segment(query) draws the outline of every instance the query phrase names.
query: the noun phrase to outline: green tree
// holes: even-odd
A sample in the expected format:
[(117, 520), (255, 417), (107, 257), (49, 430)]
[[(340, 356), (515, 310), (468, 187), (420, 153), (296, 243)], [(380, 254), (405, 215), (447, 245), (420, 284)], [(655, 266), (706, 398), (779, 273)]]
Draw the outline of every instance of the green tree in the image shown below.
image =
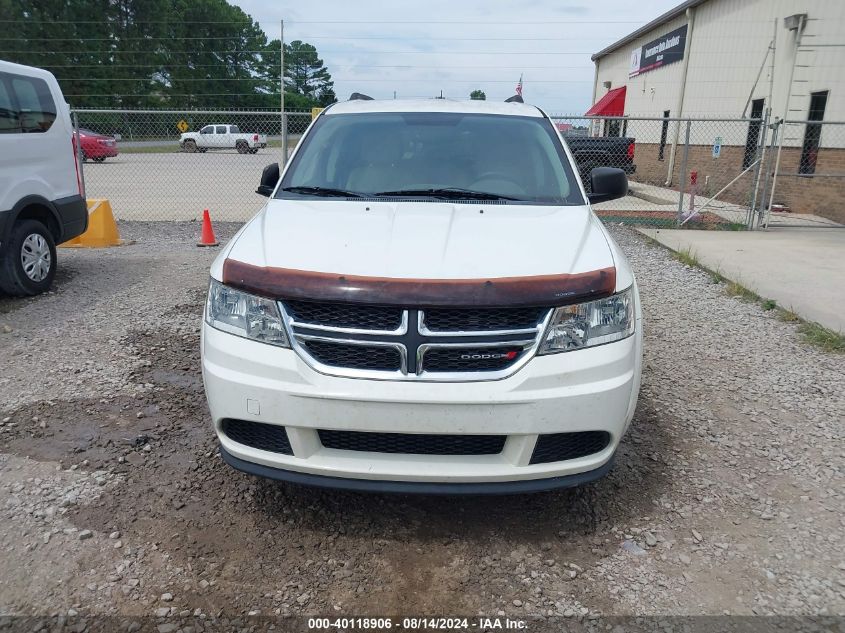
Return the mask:
[[(47, 69), (55, 74), (70, 104), (75, 107), (160, 108), (278, 108), (280, 100), (280, 40), (269, 41), (257, 22), (239, 8), (223, 0), (0, 0), (0, 58)], [(286, 106), (305, 109), (335, 101), (332, 79), (313, 46), (295, 41), (286, 47)]]
[(324, 106), (336, 101), (331, 75), (325, 67), (323, 60), (319, 58), (316, 48), (312, 45), (299, 40), (295, 40), (285, 46), (285, 91), (305, 96), (316, 104)]
[(470, 100), (486, 100), (486, 93), (479, 89), (475, 89), (470, 94)]

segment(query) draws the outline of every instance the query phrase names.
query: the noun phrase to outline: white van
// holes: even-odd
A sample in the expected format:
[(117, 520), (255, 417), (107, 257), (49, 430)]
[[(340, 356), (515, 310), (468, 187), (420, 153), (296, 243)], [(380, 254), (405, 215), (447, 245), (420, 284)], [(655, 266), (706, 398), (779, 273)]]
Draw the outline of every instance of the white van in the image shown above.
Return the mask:
[(56, 245), (80, 235), (87, 229), (88, 218), (69, 107), (65, 101), (55, 77), (46, 70), (0, 61), (0, 291), (17, 296), (34, 295), (49, 289), (56, 272)]

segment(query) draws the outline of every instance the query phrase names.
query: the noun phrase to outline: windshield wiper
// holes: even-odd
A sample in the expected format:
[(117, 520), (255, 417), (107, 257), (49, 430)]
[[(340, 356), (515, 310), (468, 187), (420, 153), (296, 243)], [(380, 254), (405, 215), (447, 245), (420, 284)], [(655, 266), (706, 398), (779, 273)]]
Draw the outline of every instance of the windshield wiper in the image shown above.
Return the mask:
[(519, 200), (515, 198), (498, 194), (454, 187), (447, 188), (411, 189), (380, 192), (373, 194), (378, 197), (402, 197), (406, 196), (411, 197), (417, 196), (424, 197), (433, 197), (447, 199), (465, 199), (488, 200)]
[(360, 193), (348, 191), (340, 189), (330, 188), (315, 186), (291, 186), (284, 187), (280, 190), (293, 193), (325, 197), (363, 197)]

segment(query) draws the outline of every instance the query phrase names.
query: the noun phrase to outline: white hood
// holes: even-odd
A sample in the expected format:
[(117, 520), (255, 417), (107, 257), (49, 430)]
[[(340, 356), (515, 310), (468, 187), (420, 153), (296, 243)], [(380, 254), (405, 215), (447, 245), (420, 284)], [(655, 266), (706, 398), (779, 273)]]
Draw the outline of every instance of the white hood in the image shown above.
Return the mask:
[(310, 271), (393, 278), (455, 279), (493, 278), (588, 272), (615, 265), (613, 255), (599, 222), (586, 206), (531, 206), (418, 202), (299, 201), (271, 199), (263, 211), (242, 230), (222, 256), (254, 265)]

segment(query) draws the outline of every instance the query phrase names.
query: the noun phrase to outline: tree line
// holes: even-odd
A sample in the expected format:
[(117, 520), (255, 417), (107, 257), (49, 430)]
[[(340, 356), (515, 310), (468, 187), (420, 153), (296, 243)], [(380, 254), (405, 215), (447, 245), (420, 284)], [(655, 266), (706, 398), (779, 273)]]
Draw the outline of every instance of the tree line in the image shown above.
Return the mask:
[[(68, 102), (75, 107), (102, 108), (164, 108), (185, 109), (249, 108), (278, 109), (280, 104), (280, 39), (269, 40), (259, 24), (239, 8), (221, 0), (0, 0), (0, 59), (47, 69), (57, 77)], [(331, 76), (313, 45), (296, 40), (285, 45), (285, 108), (292, 110), (328, 105), (336, 100)]]

